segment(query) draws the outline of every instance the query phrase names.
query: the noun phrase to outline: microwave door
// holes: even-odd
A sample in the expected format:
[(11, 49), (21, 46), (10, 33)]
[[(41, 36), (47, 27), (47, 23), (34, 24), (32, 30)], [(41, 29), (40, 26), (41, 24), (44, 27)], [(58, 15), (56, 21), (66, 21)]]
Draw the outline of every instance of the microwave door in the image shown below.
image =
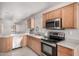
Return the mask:
[(54, 21), (50, 22), (47, 22), (46, 24), (46, 28), (51, 29), (55, 28), (54, 27)]
[(55, 21), (55, 27), (53, 28), (58, 29), (60, 29), (61, 28), (60, 23), (60, 21)]

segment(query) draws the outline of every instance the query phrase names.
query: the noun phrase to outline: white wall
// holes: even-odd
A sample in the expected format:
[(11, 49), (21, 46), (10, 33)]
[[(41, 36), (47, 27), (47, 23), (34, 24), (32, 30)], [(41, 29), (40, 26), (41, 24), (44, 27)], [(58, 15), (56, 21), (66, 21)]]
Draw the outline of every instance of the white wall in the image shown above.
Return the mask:
[(11, 34), (12, 28), (12, 24), (13, 26), (12, 22), (7, 20), (8, 21), (2, 20), (2, 32), (0, 34), (7, 35)]
[(16, 32), (19, 33), (25, 33), (26, 31), (26, 26), (23, 22), (22, 24), (16, 24)]

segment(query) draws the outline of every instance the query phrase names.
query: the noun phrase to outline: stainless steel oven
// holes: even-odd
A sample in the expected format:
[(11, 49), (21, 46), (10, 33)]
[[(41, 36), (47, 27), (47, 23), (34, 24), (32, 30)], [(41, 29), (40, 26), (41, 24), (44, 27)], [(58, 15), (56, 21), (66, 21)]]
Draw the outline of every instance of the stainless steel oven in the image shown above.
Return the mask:
[(49, 56), (57, 56), (57, 48), (56, 44), (49, 45), (51, 44), (46, 42), (41, 42), (41, 47), (42, 55), (46, 56), (44, 55)]
[(47, 38), (42, 38), (41, 41), (41, 49), (42, 55), (53, 56), (57, 56), (57, 43), (61, 41), (65, 40), (65, 34), (62, 32), (50, 32), (49, 31), (48, 36)]
[(53, 18), (55, 19), (51, 19), (46, 22), (46, 28), (49, 29), (62, 29), (62, 19), (60, 18)]

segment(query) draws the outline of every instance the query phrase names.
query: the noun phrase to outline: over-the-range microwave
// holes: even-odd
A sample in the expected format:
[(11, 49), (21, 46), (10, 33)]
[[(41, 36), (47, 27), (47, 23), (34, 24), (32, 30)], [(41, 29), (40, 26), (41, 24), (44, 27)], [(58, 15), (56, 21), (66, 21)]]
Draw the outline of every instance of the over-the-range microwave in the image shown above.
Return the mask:
[(62, 19), (60, 18), (53, 18), (55, 19), (51, 19), (46, 22), (46, 28), (49, 29), (55, 29), (53, 30), (58, 29), (62, 29)]

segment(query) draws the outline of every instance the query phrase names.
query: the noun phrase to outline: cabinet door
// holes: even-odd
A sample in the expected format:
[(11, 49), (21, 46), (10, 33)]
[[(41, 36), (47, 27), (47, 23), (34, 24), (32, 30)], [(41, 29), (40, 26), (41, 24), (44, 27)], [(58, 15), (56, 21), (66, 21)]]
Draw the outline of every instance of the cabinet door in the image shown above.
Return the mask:
[(54, 18), (61, 18), (62, 16), (61, 10), (62, 12), (61, 8), (59, 9), (57, 9), (53, 11), (54, 13), (53, 19)]
[(44, 29), (46, 26), (46, 22), (48, 18), (47, 19), (47, 14), (45, 14), (47, 13), (43, 14), (42, 18), (43, 16), (42, 25)]
[(74, 4), (72, 4), (67, 6), (66, 6), (62, 8), (62, 27), (65, 28), (74, 28)]
[(33, 40), (31, 36), (27, 36), (27, 46), (30, 48), (34, 47), (33, 46)]
[(36, 43), (35, 48), (36, 46), (36, 51), (40, 56), (41, 54), (41, 43), (40, 39), (36, 39)]
[(54, 18), (54, 11), (51, 11), (47, 13), (47, 20)]
[(25, 36), (27, 35), (23, 36), (23, 38), (21, 42), (21, 46), (24, 47), (26, 47), (27, 43), (27, 36)]
[(6, 44), (7, 48), (6, 46), (7, 50), (8, 51), (12, 49), (12, 41), (13, 41), (12, 37), (8, 37), (10, 38), (7, 38)]
[(30, 28), (31, 28), (31, 19), (28, 19), (27, 22), (27, 27)]
[[(77, 2), (75, 5), (75, 11), (74, 9), (75, 13), (75, 17), (76, 17), (74, 21), (75, 23), (76, 28), (79, 29), (79, 4)], [(77, 19), (77, 20), (76, 21), (76, 19)]]
[(33, 29), (35, 26), (35, 18), (33, 17), (31, 17), (31, 28)]
[(12, 37), (8, 37), (10, 38), (0, 38), (0, 52), (6, 52), (11, 50), (12, 48)]
[(31, 44), (30, 40), (31, 42), (30, 36), (27, 36), (27, 45), (29, 48)]
[(40, 39), (36, 38), (33, 38), (33, 49), (37, 54), (41, 55), (41, 43)]
[(61, 46), (58, 46), (58, 50), (57, 48), (58, 52), (58, 56), (73, 56), (74, 54), (74, 50), (72, 50), (72, 49)]
[(48, 14), (48, 19), (60, 18), (61, 18), (61, 9), (55, 9), (57, 10), (50, 11)]
[(27, 27), (31, 29), (33, 29), (35, 26), (35, 21), (34, 17), (31, 17), (31, 18), (27, 20)]

